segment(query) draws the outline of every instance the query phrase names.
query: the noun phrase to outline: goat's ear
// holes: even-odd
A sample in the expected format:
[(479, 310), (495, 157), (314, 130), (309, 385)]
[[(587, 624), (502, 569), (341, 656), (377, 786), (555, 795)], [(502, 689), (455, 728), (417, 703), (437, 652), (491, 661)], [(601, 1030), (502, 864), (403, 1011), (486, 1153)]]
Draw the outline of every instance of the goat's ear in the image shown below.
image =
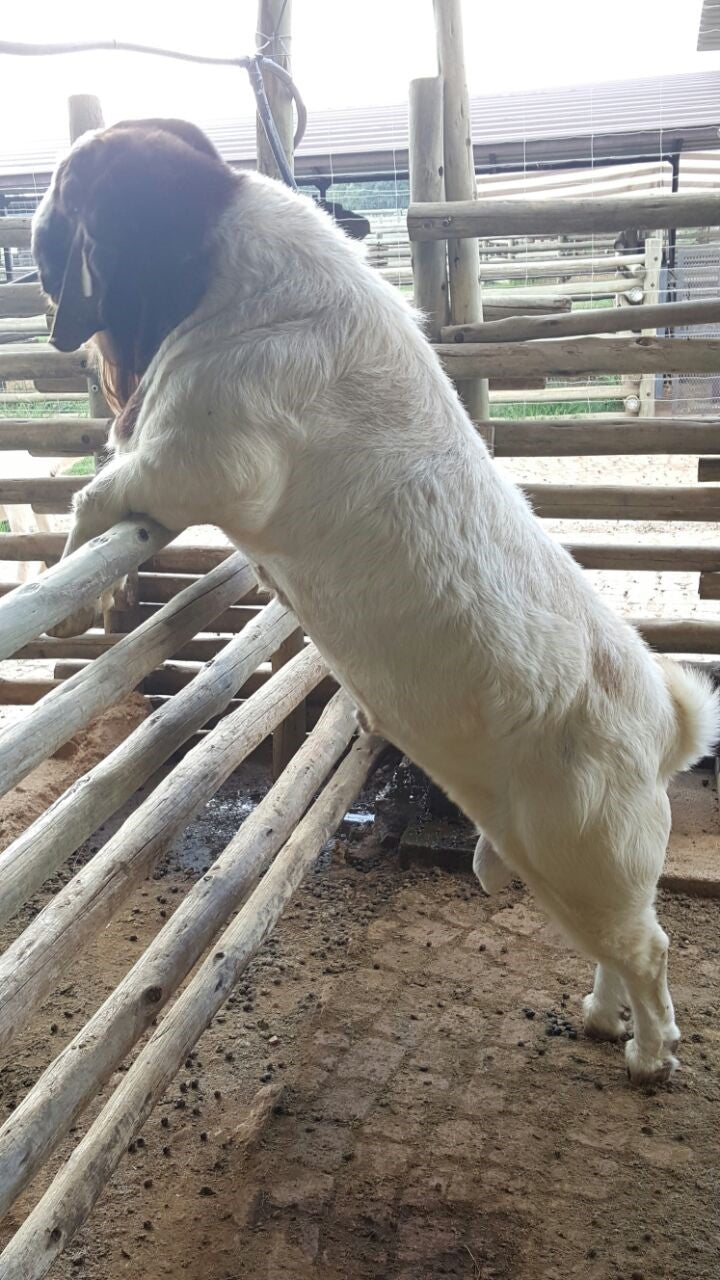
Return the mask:
[(58, 350), (66, 352), (74, 351), (103, 327), (100, 309), (100, 299), (97, 285), (94, 281), (88, 265), (88, 249), (86, 237), (82, 226), (77, 227), (66, 265), (51, 334), (49, 339)]

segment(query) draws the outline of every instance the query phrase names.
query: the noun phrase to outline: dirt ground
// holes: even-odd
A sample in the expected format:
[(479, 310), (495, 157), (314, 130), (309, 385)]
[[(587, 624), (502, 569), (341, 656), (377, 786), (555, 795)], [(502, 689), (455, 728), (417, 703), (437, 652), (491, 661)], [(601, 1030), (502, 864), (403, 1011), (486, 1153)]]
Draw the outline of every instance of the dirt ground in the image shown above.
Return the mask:
[[(91, 1218), (52, 1272), (63, 1280), (157, 1280), (169, 1276), (195, 1280), (420, 1280), (459, 1276), (471, 1280), (718, 1280), (718, 1170), (720, 902), (661, 894), (660, 915), (673, 938), (671, 979), (683, 1036), (682, 1069), (672, 1085), (643, 1094), (626, 1082), (621, 1046), (588, 1043), (580, 1032), (579, 1003), (590, 984), (590, 966), (568, 951), (519, 885), (486, 899), (470, 874), (410, 864), (376, 845), (361, 812), (323, 856), (230, 1001), (204, 1036), (126, 1157)], [(0, 1107), (7, 1114), (161, 927), (192, 880), (221, 849), (268, 783), (263, 768), (250, 766), (228, 783), (93, 947), (80, 957), (0, 1069)], [(5, 1221), (3, 1239), (16, 1227), (47, 1181), (41, 1177)], [(56, 881), (56, 887), (107, 834), (105, 830)], [(46, 900), (41, 894), (27, 910), (26, 919)], [(718, 820), (713, 798), (707, 820)]]
[[(568, 950), (519, 884), (488, 900), (469, 874), (410, 864), (374, 844), (360, 821), (333, 842), (231, 1000), (209, 1029), (129, 1153), (89, 1221), (51, 1273), (63, 1280), (162, 1280), (429, 1280), (450, 1276), (483, 1280), (719, 1280), (720, 901), (661, 893), (659, 915), (672, 937), (671, 980), (683, 1039), (681, 1071), (670, 1086), (643, 1094), (628, 1088), (620, 1046), (597, 1045), (582, 1039), (579, 1001), (591, 984), (591, 967)], [(217, 855), (268, 783), (262, 768), (250, 766), (227, 784), (100, 938), (82, 955), (0, 1066), (0, 1118), (12, 1111), (61, 1047), (75, 1035), (164, 923), (197, 874)], [(650, 616), (717, 617), (717, 604), (697, 600), (697, 575), (601, 573), (589, 575), (619, 613)], [(519, 460), (502, 464), (518, 480), (686, 484), (696, 476), (696, 459)], [(713, 782), (697, 777), (677, 802), (669, 869), (681, 885), (687, 854), (717, 878), (718, 818)], [(567, 539), (716, 541), (715, 526), (556, 522), (551, 531)], [(69, 1140), (0, 1227), (0, 1244), (16, 1228), (100, 1105), (87, 1112)], [(84, 848), (0, 938), (3, 947), (119, 823), (122, 812)], [(82, 771), (70, 754), (43, 777), (42, 804)], [(0, 846), (11, 833), (7, 812), (0, 811)], [(18, 677), (20, 664), (3, 664), (0, 675)], [(28, 713), (26, 708), (7, 708), (5, 723)], [(208, 541), (208, 530), (192, 530), (188, 539)], [(37, 674), (52, 675), (51, 664), (37, 664)], [(21, 800), (29, 817), (32, 787)]]

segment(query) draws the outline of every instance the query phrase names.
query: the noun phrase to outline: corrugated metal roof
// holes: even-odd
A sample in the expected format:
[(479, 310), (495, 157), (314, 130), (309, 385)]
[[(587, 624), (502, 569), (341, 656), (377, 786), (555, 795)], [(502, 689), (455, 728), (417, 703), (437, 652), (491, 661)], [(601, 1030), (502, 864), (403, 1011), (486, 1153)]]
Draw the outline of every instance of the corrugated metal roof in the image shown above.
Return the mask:
[(720, 49), (720, 0), (704, 0), (700, 21), (697, 47), (698, 51), (710, 51)]
[[(569, 164), (589, 165), (627, 159), (651, 159), (677, 151), (710, 149), (720, 147), (720, 70), (680, 75), (576, 85), (471, 99), (471, 124), (476, 163), (480, 171), (541, 168)], [(295, 159), (298, 175), (390, 174), (407, 169), (408, 120), (406, 104), (316, 112), (310, 114), (308, 129)], [(228, 162), (251, 167), (255, 158), (255, 123), (253, 119), (200, 122)], [(0, 158), (0, 173), (7, 188), (7, 177), (32, 176), (41, 186), (66, 144), (58, 138), (13, 154), (8, 148)]]

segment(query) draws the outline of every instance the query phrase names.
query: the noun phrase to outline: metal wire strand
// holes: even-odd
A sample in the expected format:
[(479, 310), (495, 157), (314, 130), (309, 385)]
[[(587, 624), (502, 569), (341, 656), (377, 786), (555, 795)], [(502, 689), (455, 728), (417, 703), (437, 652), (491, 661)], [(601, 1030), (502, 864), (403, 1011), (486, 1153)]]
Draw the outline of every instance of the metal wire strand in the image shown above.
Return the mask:
[[(96, 51), (130, 52), (163, 57), (199, 64), (236, 67), (248, 71), (257, 97), (253, 80), (253, 68), (258, 68), (274, 75), (281, 80), (292, 96), (297, 118), (294, 146), (298, 146), (303, 138), (307, 123), (307, 110), (296, 84), (289, 73), (277, 63), (261, 54), (231, 58), (223, 58), (115, 40), (103, 41), (40, 44), (0, 40), (0, 54), (19, 56), (45, 56)], [(268, 141), (273, 145), (268, 135)]]

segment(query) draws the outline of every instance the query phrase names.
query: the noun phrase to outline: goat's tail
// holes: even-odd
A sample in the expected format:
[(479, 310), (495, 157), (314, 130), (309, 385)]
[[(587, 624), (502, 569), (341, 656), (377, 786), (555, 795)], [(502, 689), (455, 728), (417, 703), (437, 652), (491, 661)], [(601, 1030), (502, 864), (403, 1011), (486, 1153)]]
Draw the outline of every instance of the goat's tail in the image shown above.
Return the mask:
[(674, 715), (674, 732), (667, 744), (661, 764), (663, 774), (669, 776), (676, 772), (689, 768), (711, 752), (720, 739), (720, 691), (705, 673), (664, 658), (659, 660), (664, 680), (671, 699)]

